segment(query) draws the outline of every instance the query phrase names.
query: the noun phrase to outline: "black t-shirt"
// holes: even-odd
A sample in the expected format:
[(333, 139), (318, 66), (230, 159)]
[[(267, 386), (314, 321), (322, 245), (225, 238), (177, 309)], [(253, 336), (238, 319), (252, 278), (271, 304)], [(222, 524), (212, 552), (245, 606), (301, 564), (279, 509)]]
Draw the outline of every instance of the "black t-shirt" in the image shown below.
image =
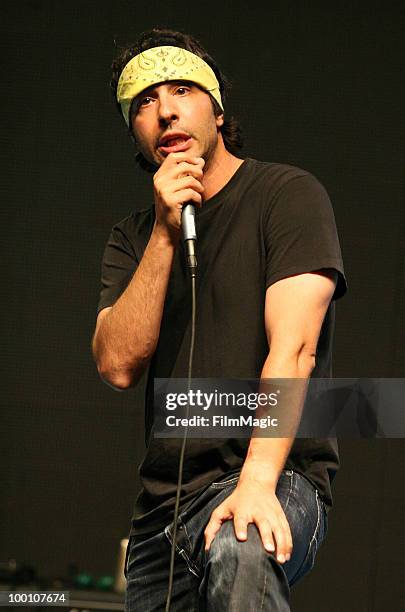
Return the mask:
[[(196, 337), (192, 376), (196, 378), (258, 378), (269, 351), (264, 322), (265, 291), (272, 283), (291, 275), (331, 268), (338, 271), (338, 282), (321, 330), (312, 377), (330, 377), (336, 300), (346, 292), (346, 283), (333, 210), (326, 191), (314, 176), (299, 168), (283, 164), (261, 162), (248, 157), (220, 191), (196, 210), (197, 250), (198, 261)], [(155, 438), (153, 434), (153, 378), (186, 378), (190, 343), (191, 297), (189, 273), (185, 266), (184, 249), (182, 241), (176, 252), (166, 297), (158, 345), (149, 367), (145, 403), (146, 454), (139, 470), (142, 488), (135, 505), (132, 533), (144, 533), (162, 528), (172, 520), (175, 500), (181, 439)], [(154, 206), (135, 212), (114, 226), (105, 250), (102, 267), (102, 287), (98, 311), (115, 303), (130, 281), (145, 250), (154, 224), (154, 211)], [(181, 496), (181, 508), (212, 482), (242, 467), (249, 443), (249, 439), (202, 439), (188, 438), (186, 448)], [(331, 482), (339, 466), (337, 439), (295, 439), (284, 468), (299, 471), (316, 486), (328, 510), (332, 505)]]

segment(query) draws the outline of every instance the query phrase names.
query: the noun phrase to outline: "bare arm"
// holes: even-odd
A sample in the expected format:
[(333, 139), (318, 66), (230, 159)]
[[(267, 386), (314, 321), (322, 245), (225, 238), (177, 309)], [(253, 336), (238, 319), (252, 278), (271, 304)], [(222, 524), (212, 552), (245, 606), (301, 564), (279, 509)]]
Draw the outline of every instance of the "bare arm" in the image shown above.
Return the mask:
[(154, 188), (156, 219), (151, 236), (138, 268), (124, 292), (113, 306), (102, 310), (99, 314), (92, 344), (92, 349), (99, 373), (103, 380), (118, 390), (123, 390), (133, 385), (138, 381), (152, 357), (157, 345), (167, 289), (174, 258), (180, 234), (181, 211), (183, 203), (191, 200), (200, 206), (203, 188), (200, 182), (204, 161), (200, 158), (191, 158), (184, 153), (175, 153), (168, 156), (154, 177)]
[(158, 338), (166, 293), (176, 246), (155, 226), (138, 268), (128, 286), (113, 307), (104, 309), (98, 314), (97, 324), (92, 344), (93, 354), (101, 377), (114, 388), (125, 389), (138, 381), (155, 350)]
[[(265, 309), (265, 321), (270, 351), (262, 370), (261, 378), (299, 378), (304, 380), (309, 377), (315, 364), (315, 354), (322, 323), (336, 285), (337, 273), (333, 270), (323, 270), (323, 274), (307, 273), (294, 276), (276, 282), (267, 289)], [(247, 523), (255, 523), (259, 530), (265, 548), (269, 551), (277, 551), (277, 559), (282, 563), (290, 557), (293, 545), (289, 525), (276, 494), (277, 482), (295, 438), (270, 438), (252, 436), (247, 454), (236, 489), (213, 513), (205, 531), (206, 551), (224, 520), (233, 519), (238, 540), (247, 540)], [(297, 415), (303, 406), (297, 405)], [(303, 403), (305, 394), (298, 398)]]
[[(333, 270), (324, 270), (322, 274), (309, 273), (287, 278), (275, 283), (267, 289), (265, 309), (265, 322), (270, 351), (262, 370), (261, 379), (281, 378), (300, 379), (303, 383), (294, 385), (294, 400), (297, 405), (295, 411), (299, 420), (307, 389), (304, 381), (309, 378), (314, 367), (317, 345), (322, 324), (337, 282), (337, 272)], [(267, 484), (274, 490), (295, 438), (274, 438), (252, 437), (243, 469), (241, 474), (248, 475), (256, 471), (255, 466), (266, 476)]]

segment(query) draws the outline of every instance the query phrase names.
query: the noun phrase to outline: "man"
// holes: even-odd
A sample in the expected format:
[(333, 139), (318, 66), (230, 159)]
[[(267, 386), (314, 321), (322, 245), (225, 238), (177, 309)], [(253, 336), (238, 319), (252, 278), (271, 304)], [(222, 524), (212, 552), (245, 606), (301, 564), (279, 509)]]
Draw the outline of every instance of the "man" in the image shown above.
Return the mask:
[[(104, 253), (102, 288), (92, 349), (101, 377), (119, 391), (134, 386), (148, 367), (145, 414), (147, 451), (139, 471), (143, 487), (135, 506), (126, 566), (128, 610), (163, 610), (166, 600), (181, 439), (154, 438), (153, 378), (186, 377), (190, 336), (190, 284), (181, 237), (181, 212), (185, 202), (195, 203), (198, 240), (197, 317), (193, 378), (284, 378), (330, 377), (335, 300), (346, 292), (346, 285), (332, 208), (325, 190), (311, 174), (296, 167), (238, 158), (239, 132), (234, 120), (226, 121), (223, 109), (225, 80), (213, 60), (193, 37), (168, 30), (156, 29), (142, 34), (137, 44), (125, 51), (113, 64), (113, 86), (120, 110), (139, 149), (138, 160), (146, 170), (154, 171), (153, 184), (154, 206), (136, 211), (114, 227)], [(187, 439), (181, 494), (171, 610), (289, 610), (289, 588), (311, 569), (327, 528), (327, 512), (332, 505), (331, 482), (339, 464), (336, 440), (253, 437), (249, 439)]]

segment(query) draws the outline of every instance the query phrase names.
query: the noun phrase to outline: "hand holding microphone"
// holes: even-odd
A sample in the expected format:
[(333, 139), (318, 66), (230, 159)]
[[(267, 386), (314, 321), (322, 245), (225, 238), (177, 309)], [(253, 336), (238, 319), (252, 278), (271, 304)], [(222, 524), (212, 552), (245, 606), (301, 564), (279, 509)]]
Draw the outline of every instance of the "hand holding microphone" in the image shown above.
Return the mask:
[(195, 226), (195, 206), (201, 206), (204, 188), (201, 182), (203, 175), (204, 159), (192, 157), (185, 152), (170, 153), (154, 176), (154, 188), (156, 219), (156, 224), (169, 238), (173, 242), (177, 243), (180, 238), (182, 229), (187, 255), (187, 261), (191, 274), (195, 276), (196, 267), (195, 246), (196, 237)]

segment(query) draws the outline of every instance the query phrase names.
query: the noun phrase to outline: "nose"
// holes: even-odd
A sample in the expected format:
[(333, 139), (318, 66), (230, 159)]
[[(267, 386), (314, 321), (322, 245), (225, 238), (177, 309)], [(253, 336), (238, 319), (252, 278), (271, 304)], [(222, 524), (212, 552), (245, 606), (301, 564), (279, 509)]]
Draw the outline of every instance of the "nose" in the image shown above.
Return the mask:
[(179, 118), (178, 109), (175, 101), (173, 96), (167, 95), (161, 95), (159, 100), (158, 107), (158, 118), (160, 124), (166, 126), (175, 121)]

